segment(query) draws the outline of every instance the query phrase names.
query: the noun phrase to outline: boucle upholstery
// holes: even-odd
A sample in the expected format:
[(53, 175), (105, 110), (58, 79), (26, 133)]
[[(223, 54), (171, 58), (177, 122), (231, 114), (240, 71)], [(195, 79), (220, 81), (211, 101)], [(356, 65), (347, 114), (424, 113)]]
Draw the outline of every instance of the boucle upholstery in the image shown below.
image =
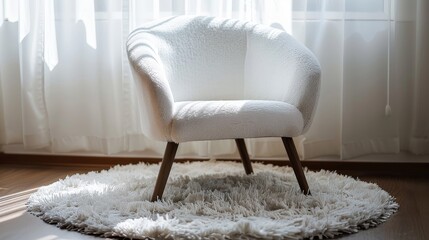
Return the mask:
[(266, 26), (237, 20), (208, 17), (179, 16), (156, 21), (134, 30), (129, 37), (127, 45), (128, 54), (134, 77), (137, 83), (143, 128), (146, 135), (157, 140), (180, 142), (204, 140), (277, 136), (293, 137), (304, 133), (308, 128), (314, 113), (320, 86), (320, 67), (318, 61), (310, 51), (285, 32)]
[(302, 116), (298, 109), (292, 105), (279, 101), (245, 100), (232, 100), (228, 101), (191, 101), (175, 103), (175, 112), (172, 127), (171, 137), (174, 142), (181, 142), (201, 140), (207, 140), (208, 136), (212, 139), (233, 139), (238, 137), (243, 138), (264, 137), (281, 137), (290, 134), (290, 136), (296, 136), (300, 134), (303, 128), (303, 121)]

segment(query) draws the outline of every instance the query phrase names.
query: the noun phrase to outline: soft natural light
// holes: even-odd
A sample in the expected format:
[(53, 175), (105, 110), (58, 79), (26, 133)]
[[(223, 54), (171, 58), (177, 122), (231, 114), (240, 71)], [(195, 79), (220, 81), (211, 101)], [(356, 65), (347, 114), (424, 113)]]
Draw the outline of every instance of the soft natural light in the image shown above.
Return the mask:
[(45, 17), (44, 21), (45, 23), (45, 40), (44, 40), (47, 47), (45, 47), (44, 56), (45, 62), (51, 72), (58, 63), (58, 53), (56, 36), (55, 21), (54, 4), (54, 0), (46, 0), (45, 11)]
[(95, 16), (94, 1), (81, 0), (77, 0), (75, 1), (76, 5), (76, 21), (82, 21), (85, 27), (86, 35), (86, 41), (88, 45), (95, 49), (97, 49), (96, 31), (95, 28)]
[(16, 218), (20, 216), (26, 212), (26, 208), (25, 204), (32, 193), (36, 192), (38, 188), (33, 188), (35, 189), (31, 189), (12, 194), (0, 197), (0, 223), (3, 222)]
[[(146, 118), (137, 99), (136, 84), (130, 72), (125, 48), (128, 35), (135, 28), (155, 19), (178, 15), (202, 15), (232, 18), (274, 26), (290, 33), (310, 50), (320, 62), (322, 67), (321, 94), (311, 129), (300, 138), (304, 140), (298, 147), (300, 154), (307, 159), (330, 154), (345, 159), (371, 153), (396, 153), (403, 150), (419, 153), (428, 152), (424, 120), (428, 112), (419, 106), (427, 101), (425, 92), (412, 96), (413, 91), (423, 91), (427, 74), (423, 63), (429, 61), (427, 51), (415, 51), (420, 46), (425, 47), (428, 31), (424, 6), (428, 2), (423, 0), (310, 0), (306, 1), (292, 0), (145, 0), (104, 1), (98, 0), (61, 1), (53, 0), (31, 1), (0, 0), (2, 18), (0, 28), (1, 40), (0, 73), (2, 98), (1, 125), (2, 142), (21, 144), (21, 149), (39, 149), (46, 152), (85, 152), (111, 154), (121, 154), (125, 152), (145, 151), (151, 154), (162, 154), (162, 145), (147, 138), (142, 132), (142, 124)], [(221, 143), (199, 142), (186, 144), (182, 149), (185, 154), (201, 157), (221, 154), (210, 145), (220, 144), (230, 151), (226, 154), (235, 155), (232, 141), (222, 141)], [(250, 150), (254, 157), (280, 156), (284, 150), (277, 147), (268, 151), (263, 146), (268, 140), (250, 140), (254, 145)]]
[(42, 236), (44, 237), (37, 238), (37, 240), (52, 240), (60, 238), (56, 235), (48, 235), (46, 236)]

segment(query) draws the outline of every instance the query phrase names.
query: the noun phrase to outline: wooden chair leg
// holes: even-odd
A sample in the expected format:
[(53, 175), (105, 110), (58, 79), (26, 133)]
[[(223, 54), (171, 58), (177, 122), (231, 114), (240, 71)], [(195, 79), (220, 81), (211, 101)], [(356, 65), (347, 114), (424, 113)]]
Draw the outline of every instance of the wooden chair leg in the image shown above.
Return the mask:
[(156, 182), (155, 186), (151, 200), (153, 202), (159, 200), (157, 199), (161, 199), (167, 182), (172, 165), (175, 158), (175, 156), (179, 144), (172, 142), (168, 142), (165, 151), (164, 155)]
[(293, 169), (300, 187), (301, 191), (303, 191), (305, 195), (309, 195), (311, 194), (309, 190), (308, 184), (300, 161), (299, 156), (297, 152), (292, 138), (288, 137), (282, 137), (282, 140), (284, 145)]
[(244, 140), (245, 139), (239, 138), (241, 139), (235, 139), (236, 144), (243, 163), (246, 174), (248, 174), (248, 175), (253, 173), (253, 169), (251, 163), (247, 150)]

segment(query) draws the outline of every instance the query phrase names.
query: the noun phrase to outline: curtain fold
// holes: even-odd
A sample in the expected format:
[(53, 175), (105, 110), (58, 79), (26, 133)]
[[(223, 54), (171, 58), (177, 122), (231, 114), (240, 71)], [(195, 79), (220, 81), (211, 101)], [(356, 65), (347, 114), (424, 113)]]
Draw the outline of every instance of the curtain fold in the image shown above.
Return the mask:
[(39, 148), (49, 146), (51, 137), (47, 106), (45, 96), (45, 64), (44, 57), (46, 52), (45, 47), (47, 28), (46, 16), (49, 16), (46, 5), (50, 1), (40, 1), (20, 0), (19, 17), (20, 21), (18, 23), (19, 30), (25, 29), (19, 32), (19, 65), (20, 73), (19, 77), (21, 82), (21, 98), (22, 120), (23, 144), (31, 148)]
[(426, 64), (429, 63), (429, 30), (428, 26), (429, 20), (429, 1), (419, 1), (417, 5), (416, 41), (415, 46), (416, 57), (414, 90), (414, 94), (412, 131), (410, 146), (411, 151), (420, 154), (428, 154), (429, 152), (429, 95), (429, 69)]
[[(429, 111), (428, 107), (429, 71), (425, 65), (429, 60), (428, 2), (423, 0), (194, 0), (88, 0), (70, 1), (48, 0), (0, 0), (0, 143), (6, 152), (14, 144), (21, 144), (29, 151), (52, 153), (78, 152), (83, 153), (122, 154), (129, 152), (148, 157), (161, 156), (166, 143), (152, 141), (142, 134), (140, 113), (125, 51), (125, 42), (130, 31), (145, 22), (173, 15), (205, 15), (248, 20), (285, 29), (312, 50), (321, 62), (323, 72), (320, 100), (312, 127), (305, 135), (295, 139), (301, 156), (307, 159), (328, 155), (346, 159), (370, 153), (397, 153), (401, 151), (410, 151), (417, 154), (429, 154)], [(220, 158), (239, 157), (233, 140), (184, 143), (179, 149), (178, 156)], [(254, 158), (285, 158), (285, 152), (280, 139), (246, 139), (250, 155)]]

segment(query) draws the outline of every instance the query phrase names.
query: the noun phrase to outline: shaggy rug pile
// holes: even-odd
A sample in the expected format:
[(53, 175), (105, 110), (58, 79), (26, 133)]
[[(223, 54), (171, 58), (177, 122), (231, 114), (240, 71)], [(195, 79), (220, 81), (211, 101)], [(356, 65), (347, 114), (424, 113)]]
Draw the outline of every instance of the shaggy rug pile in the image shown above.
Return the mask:
[(31, 196), (28, 202), (28, 211), (49, 223), (71, 230), (108, 237), (116, 236), (137, 239), (151, 238), (166, 239), (292, 239), (333, 237), (345, 233), (351, 233), (374, 226), (384, 221), (394, 213), (399, 207), (394, 198), (375, 184), (363, 182), (352, 178), (323, 170), (318, 172), (307, 171), (306, 174), (312, 195), (307, 197), (301, 193), (292, 169), (287, 167), (278, 167), (270, 165), (253, 164), (255, 175), (245, 175), (242, 163), (207, 161), (174, 165), (164, 193), (163, 201), (149, 202), (160, 165), (147, 165), (143, 164), (122, 166), (117, 166), (105, 171), (74, 175), (41, 188)]

